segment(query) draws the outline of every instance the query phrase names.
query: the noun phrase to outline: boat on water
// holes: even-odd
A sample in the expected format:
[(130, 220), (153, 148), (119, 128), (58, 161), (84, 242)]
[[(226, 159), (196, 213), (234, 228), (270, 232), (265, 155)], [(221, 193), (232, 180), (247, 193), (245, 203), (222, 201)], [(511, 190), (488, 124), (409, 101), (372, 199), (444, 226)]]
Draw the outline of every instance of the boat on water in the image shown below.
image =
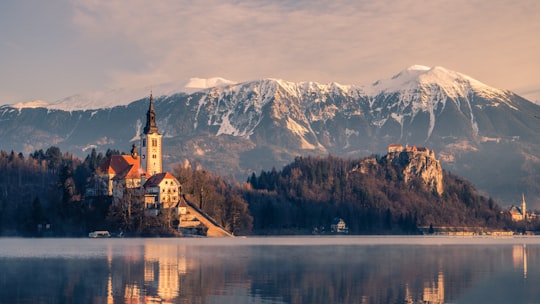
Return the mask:
[(111, 236), (109, 232), (107, 231), (92, 231), (94, 232), (90, 232), (88, 236), (90, 238), (110, 238)]

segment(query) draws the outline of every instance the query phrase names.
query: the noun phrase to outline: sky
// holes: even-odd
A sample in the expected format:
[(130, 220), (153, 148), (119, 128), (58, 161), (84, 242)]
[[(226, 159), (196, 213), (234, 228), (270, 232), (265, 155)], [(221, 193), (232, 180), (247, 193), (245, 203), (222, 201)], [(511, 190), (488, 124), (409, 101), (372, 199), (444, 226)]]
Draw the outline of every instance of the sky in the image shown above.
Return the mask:
[(293, 82), (308, 81), (357, 85), (368, 85), (380, 79), (385, 79), (412, 65), (441, 66), (470, 76), (493, 87), (511, 90), (533, 101), (540, 101), (540, 1), (534, 0), (322, 0), (200, 0), (194, 1), (172, 0), (149, 1), (143, 0), (110, 1), (88, 0), (1, 0), (0, 5), (0, 105), (37, 100), (55, 101), (75, 94), (123, 88), (139, 88), (170, 82), (185, 81), (193, 77), (205, 78), (220, 77), (238, 82), (269, 78), (275, 78)]

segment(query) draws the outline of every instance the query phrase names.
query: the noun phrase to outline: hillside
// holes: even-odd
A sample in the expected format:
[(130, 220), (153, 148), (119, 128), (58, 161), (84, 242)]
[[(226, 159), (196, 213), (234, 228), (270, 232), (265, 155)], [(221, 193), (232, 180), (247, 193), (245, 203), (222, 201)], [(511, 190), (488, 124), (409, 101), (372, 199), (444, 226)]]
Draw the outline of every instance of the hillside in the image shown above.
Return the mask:
[(352, 234), (416, 234), (419, 226), (434, 226), (483, 227), (487, 230), (508, 228), (513, 225), (509, 218), (493, 200), (478, 193), (471, 183), (462, 178), (442, 170), (438, 161), (434, 156), (420, 152), (394, 152), (381, 157), (371, 157), (347, 160), (335, 157), (299, 157), (280, 171), (264, 171), (257, 177), (254, 173), (248, 181), (254, 189), (246, 194), (254, 221), (254, 233), (307, 233), (315, 229), (319, 231), (329, 231), (329, 225), (335, 217), (343, 218)]
[[(280, 170), (262, 171), (258, 176), (253, 173), (246, 183), (239, 183), (233, 179), (209, 172), (196, 164), (178, 165), (173, 171), (182, 186), (182, 194), (229, 231), (233, 231), (235, 235), (264, 234), (294, 234), (327, 233), (334, 218), (344, 218), (351, 234), (417, 234), (419, 226), (437, 226), (482, 227), (482, 232), (493, 229), (534, 230), (539, 226), (535, 220), (526, 224), (512, 222), (508, 214), (493, 200), (482, 195), (466, 180), (443, 170), (433, 151), (423, 147), (392, 145), (386, 155), (354, 159), (345, 159), (333, 156), (321, 157), (298, 157)], [(0, 200), (0, 235), (57, 236), (79, 236), (107, 226), (113, 233), (126, 223), (122, 205), (110, 206), (111, 200), (106, 197), (85, 197), (86, 187), (92, 184), (91, 174), (107, 157), (119, 151), (108, 151), (106, 155), (90, 153), (83, 162), (53, 146), (45, 151), (36, 151), (28, 157), (12, 152), (0, 151), (0, 166), (4, 172)], [(155, 217), (146, 217), (141, 204), (134, 201), (132, 205), (133, 222), (128, 227), (153, 235), (164, 233), (162, 223)], [(45, 233), (40, 227), (50, 227)], [(129, 232), (125, 226), (122, 231)]]

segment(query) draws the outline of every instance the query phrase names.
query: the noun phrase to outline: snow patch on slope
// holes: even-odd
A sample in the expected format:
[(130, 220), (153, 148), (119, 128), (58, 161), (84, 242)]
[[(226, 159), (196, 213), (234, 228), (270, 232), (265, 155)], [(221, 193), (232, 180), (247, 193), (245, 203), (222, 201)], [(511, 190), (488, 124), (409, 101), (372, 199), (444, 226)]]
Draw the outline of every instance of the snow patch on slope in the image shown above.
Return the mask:
[(346, 139), (346, 143), (344, 147), (342, 148), (346, 149), (350, 147), (350, 137), (353, 136), (359, 136), (360, 134), (360, 132), (359, 131), (347, 128), (345, 130)]
[(14, 108), (20, 109), (25, 108), (41, 108), (45, 107), (49, 104), (47, 101), (39, 100), (33, 100), (35, 101), (23, 102), (22, 102), (11, 105)]
[(229, 113), (225, 115), (222, 116), (222, 123), (221, 121), (220, 127), (216, 135), (217, 136), (224, 134), (236, 136), (245, 136), (245, 129), (244, 132), (243, 132), (239, 130), (233, 126), (230, 120), (230, 115), (235, 114), (231, 111), (229, 111)]
[(132, 142), (141, 140), (140, 134), (141, 135), (143, 124), (141, 120), (139, 119), (137, 119), (135, 126), (135, 135), (128, 141)]
[(307, 129), (299, 124), (289, 117), (288, 117), (286, 121), (287, 128), (290, 130), (300, 138), (301, 147), (302, 149), (306, 149), (315, 150), (316, 148), (315, 146), (307, 141), (304, 136), (308, 131)]

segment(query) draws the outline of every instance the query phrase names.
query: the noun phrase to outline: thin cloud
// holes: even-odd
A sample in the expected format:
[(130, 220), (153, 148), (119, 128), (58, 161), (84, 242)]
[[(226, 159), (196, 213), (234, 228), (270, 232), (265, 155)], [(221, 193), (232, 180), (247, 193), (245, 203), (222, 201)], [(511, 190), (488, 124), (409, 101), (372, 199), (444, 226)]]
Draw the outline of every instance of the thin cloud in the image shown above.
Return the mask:
[(121, 52), (109, 55), (118, 57), (118, 64), (105, 67), (110, 87), (131, 87), (199, 77), (219, 76), (240, 81), (269, 77), (297, 81), (310, 80), (322, 82), (335, 81), (348, 84), (364, 84), (387, 77), (412, 64), (439, 65), (465, 73), (491, 85), (507, 88), (518, 87), (523, 83), (530, 84), (532, 78), (538, 87), (539, 73), (537, 55), (540, 51), (540, 40), (535, 38), (540, 30), (540, 7), (537, 1), (473, 1), (467, 0), (445, 1), (419, 1), (415, 0), (393, 1), (243, 1), (233, 0), (179, 1), (89, 1), (73, 1), (73, 21), (81, 35), (81, 41), (97, 48), (115, 44)]
[[(282, 77), (293, 80), (308, 79), (312, 75), (300, 73), (301, 69), (314, 70), (313, 66), (322, 71), (342, 67), (346, 72), (338, 77), (341, 81), (360, 77), (346, 68), (352, 64), (361, 70), (365, 60), (371, 60), (380, 64), (391, 62), (394, 73), (396, 64), (401, 68), (414, 63), (409, 61), (411, 57), (424, 57), (428, 61), (445, 56), (456, 62), (468, 55), (458, 53), (460, 49), (471, 51), (478, 49), (488, 49), (500, 39), (510, 39), (517, 29), (527, 26), (539, 26), (523, 21), (528, 19), (520, 15), (520, 24), (511, 20), (515, 17), (504, 2), (487, 2), (455, 1), (450, 3), (436, 1), (420, 3), (416, 1), (330, 2), (321, 1), (308, 2), (264, 1), (256, 3), (237, 1), (203, 1), (199, 2), (173, 1), (163, 1), (152, 3), (145, 1), (130, 1), (128, 5), (124, 2), (80, 2), (77, 6), (75, 21), (85, 31), (93, 35), (109, 35), (108, 39), (122, 38), (133, 42), (148, 57), (147, 61), (140, 63), (147, 72), (150, 79), (173, 77), (180, 77), (187, 73), (204, 73), (229, 72), (234, 78), (249, 79), (252, 75), (271, 76), (283, 73)], [(121, 83), (129, 71), (112, 71), (115, 82)], [(294, 71), (295, 75), (287, 75), (282, 70)], [(138, 70), (135, 78), (145, 78)], [(513, 4), (517, 11), (524, 11)], [(457, 52), (448, 55), (447, 50)]]

